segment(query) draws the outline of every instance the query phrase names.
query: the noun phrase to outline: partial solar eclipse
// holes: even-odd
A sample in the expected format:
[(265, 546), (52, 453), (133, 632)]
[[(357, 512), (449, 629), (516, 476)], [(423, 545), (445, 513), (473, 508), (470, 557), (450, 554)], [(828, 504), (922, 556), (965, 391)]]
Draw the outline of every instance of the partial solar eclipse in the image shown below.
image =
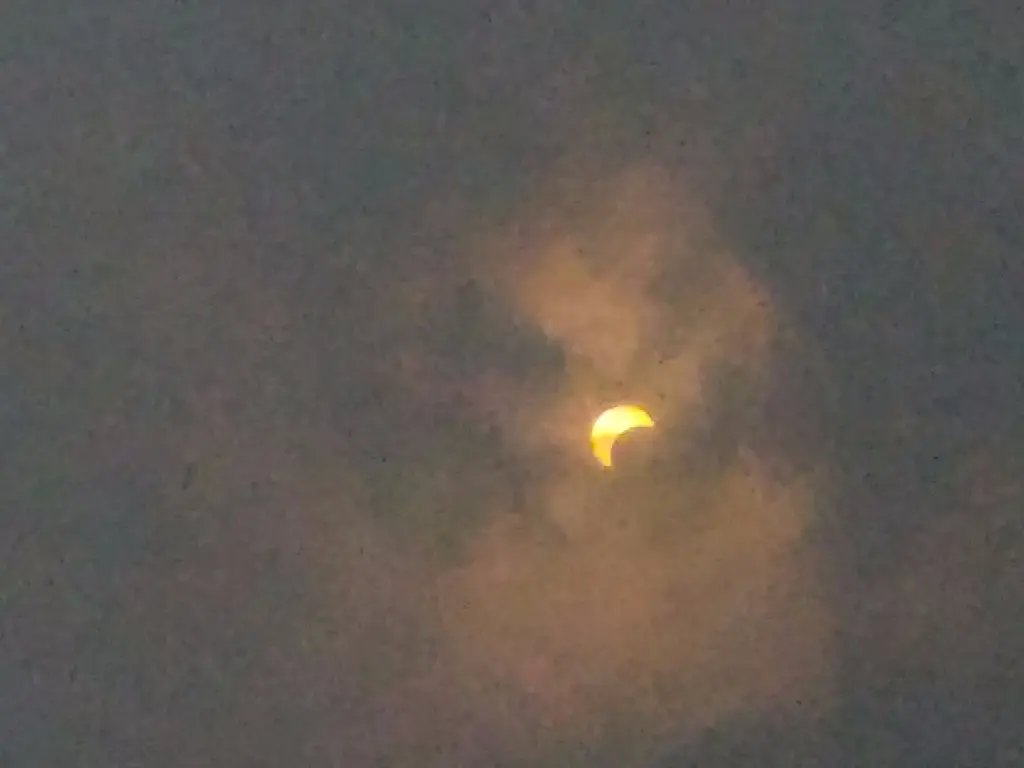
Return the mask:
[(624, 433), (637, 428), (650, 428), (654, 426), (654, 422), (650, 415), (643, 409), (634, 405), (623, 404), (612, 407), (601, 414), (594, 422), (591, 432), (591, 447), (594, 456), (601, 465), (607, 468), (612, 467), (612, 453), (616, 440)]

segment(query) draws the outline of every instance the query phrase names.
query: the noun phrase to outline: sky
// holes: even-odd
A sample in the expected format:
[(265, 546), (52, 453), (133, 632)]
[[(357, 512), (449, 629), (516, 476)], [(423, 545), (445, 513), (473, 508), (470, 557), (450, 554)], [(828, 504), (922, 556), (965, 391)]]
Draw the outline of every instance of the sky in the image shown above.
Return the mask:
[[(453, 766), (1018, 765), (1024, 757), (1024, 576), (1022, 220), (1022, 14), (1004, 4), (897, 9), (882, 2), (665, 3), (479, 2), (125, 4), (7, 3), (0, 20), (0, 765), (157, 766)], [(620, 440), (610, 472), (589, 455), (589, 425), (606, 405), (642, 403), (657, 425)]]

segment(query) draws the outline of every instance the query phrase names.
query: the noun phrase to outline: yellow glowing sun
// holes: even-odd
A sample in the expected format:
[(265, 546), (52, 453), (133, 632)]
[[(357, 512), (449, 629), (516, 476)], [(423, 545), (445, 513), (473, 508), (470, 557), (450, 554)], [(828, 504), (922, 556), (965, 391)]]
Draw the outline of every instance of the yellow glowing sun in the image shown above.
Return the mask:
[(594, 422), (591, 431), (591, 446), (593, 454), (600, 464), (606, 468), (612, 466), (612, 453), (615, 443), (619, 436), (628, 431), (638, 428), (650, 428), (654, 426), (654, 422), (651, 416), (641, 407), (635, 405), (622, 404), (613, 407), (603, 412)]

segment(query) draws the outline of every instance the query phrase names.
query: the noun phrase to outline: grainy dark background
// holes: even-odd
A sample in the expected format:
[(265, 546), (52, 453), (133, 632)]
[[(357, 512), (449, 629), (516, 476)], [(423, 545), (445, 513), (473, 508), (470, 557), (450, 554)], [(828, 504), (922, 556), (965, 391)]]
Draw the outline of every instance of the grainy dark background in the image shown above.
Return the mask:
[[(0, 27), (0, 766), (566, 765), (1007, 766), (1024, 764), (1024, 486), (1024, 229), (1024, 15), (1013, 3), (732, 2), (188, 2), (5, 2)], [(664, 716), (630, 713), (631, 683), (606, 679), (599, 703), (467, 691), (466, 675), (435, 661), (456, 635), (431, 602), (494, 523), (496, 505), (532, 510), (562, 470), (553, 447), (524, 449), (479, 413), (522, 411), (563, 391), (573, 352), (533, 314), (471, 279), (508, 266), (488, 238), (539, 218), (549, 198), (556, 229), (579, 198), (614, 196), (619, 173), (641, 167), (666, 175), (688, 192), (656, 202), (667, 211), (701, 206), (728, 257), (771, 299), (782, 339), (760, 391), (759, 446), (792, 473), (821, 476), (803, 533), (823, 565), (781, 608), (781, 622), (811, 588), (830, 616), (823, 686), (796, 713), (767, 697), (702, 711), (698, 696)], [(722, 375), (696, 473), (729, 463), (746, 391)], [(484, 666), (497, 664), (500, 630), (466, 619)], [(687, 474), (671, 467), (647, 484), (668, 499)], [(747, 698), (744, 669), (727, 671), (719, 686)], [(619, 670), (644, 669), (645, 644), (635, 639)], [(685, 296), (663, 254), (662, 294)], [(775, 666), (753, 639), (745, 664)], [(713, 644), (745, 632), (743, 613)], [(686, 300), (675, 302), (675, 327), (687, 328)], [(741, 574), (751, 558), (725, 559), (725, 571)], [(605, 668), (590, 657), (577, 683)]]

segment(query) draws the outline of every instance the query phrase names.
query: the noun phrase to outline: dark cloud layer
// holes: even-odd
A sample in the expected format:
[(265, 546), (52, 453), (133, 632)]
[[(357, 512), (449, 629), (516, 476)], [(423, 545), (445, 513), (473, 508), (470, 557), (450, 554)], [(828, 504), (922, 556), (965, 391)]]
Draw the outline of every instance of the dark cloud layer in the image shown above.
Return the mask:
[[(1013, 765), (1020, 761), (1021, 578), (1019, 208), (1020, 18), (996, 8), (964, 14), (944, 6), (895, 18), (889, 8), (779, 2), (767, 7), (636, 5), (632, 10), (565, 3), (276, 4), (71, 11), (54, 2), (5, 10), (0, 55), (0, 499), (0, 763), (14, 765), (747, 765)], [(628, 397), (649, 406), (659, 427), (619, 446), (617, 472), (600, 472), (587, 455), (587, 425), (604, 404)]]

